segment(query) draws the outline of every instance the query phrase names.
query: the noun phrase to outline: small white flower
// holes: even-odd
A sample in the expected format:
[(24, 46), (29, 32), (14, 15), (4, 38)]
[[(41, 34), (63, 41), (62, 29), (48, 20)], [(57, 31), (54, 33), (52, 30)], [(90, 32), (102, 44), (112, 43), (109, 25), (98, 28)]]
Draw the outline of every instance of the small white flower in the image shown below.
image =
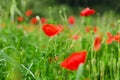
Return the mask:
[(38, 17), (37, 15), (36, 18), (39, 22), (40, 18), (39, 15)]

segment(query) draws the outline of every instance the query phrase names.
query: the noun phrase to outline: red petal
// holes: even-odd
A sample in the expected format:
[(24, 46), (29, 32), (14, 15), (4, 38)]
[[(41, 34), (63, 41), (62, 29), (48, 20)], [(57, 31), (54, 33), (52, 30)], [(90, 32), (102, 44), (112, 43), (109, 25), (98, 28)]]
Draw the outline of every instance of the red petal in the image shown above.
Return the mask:
[(80, 64), (85, 63), (86, 56), (87, 52), (85, 51), (81, 51), (83, 52), (75, 52), (72, 54), (61, 63), (61, 66), (67, 69), (72, 70), (77, 70)]
[(75, 23), (75, 19), (74, 16), (70, 16), (68, 19), (69, 24), (74, 24)]
[(33, 11), (32, 13), (32, 10), (27, 10), (25, 14), (27, 15), (25, 16), (29, 16), (28, 17), (32, 15)]
[(51, 37), (56, 35), (62, 31), (62, 27), (61, 26), (57, 26), (52, 24), (47, 24), (43, 25), (43, 28), (42, 28), (46, 35), (50, 36)]
[(46, 18), (42, 18), (40, 19), (42, 24), (46, 23), (47, 21), (47, 19)]
[(101, 40), (102, 42), (101, 37), (96, 37), (94, 43), (94, 50), (97, 51), (100, 49), (101, 45)]
[(24, 20), (22, 16), (19, 16), (18, 19), (19, 22), (22, 22)]
[(93, 15), (96, 11), (94, 9), (86, 8), (85, 9), (81, 11), (80, 15), (83, 16), (88, 16)]
[(74, 34), (73, 37), (74, 40), (78, 40), (79, 39), (79, 35), (78, 34)]
[(109, 32), (107, 32), (107, 36), (110, 37), (112, 37), (112, 34)]
[(93, 9), (89, 10), (86, 14), (86, 16), (89, 16), (94, 14), (96, 12), (94, 11), (96, 10)]
[(98, 27), (93, 27), (93, 32), (96, 33), (98, 32)]
[(108, 39), (106, 40), (107, 44), (111, 44), (114, 40), (114, 38), (110, 32), (107, 32)]
[(37, 23), (37, 19), (36, 18), (32, 18), (30, 22), (32, 23), (30, 24), (36, 24)]
[(114, 40), (118, 42), (119, 44), (120, 42), (120, 32), (118, 33), (114, 36)]
[(88, 25), (85, 29), (86, 32), (90, 32), (90, 27)]

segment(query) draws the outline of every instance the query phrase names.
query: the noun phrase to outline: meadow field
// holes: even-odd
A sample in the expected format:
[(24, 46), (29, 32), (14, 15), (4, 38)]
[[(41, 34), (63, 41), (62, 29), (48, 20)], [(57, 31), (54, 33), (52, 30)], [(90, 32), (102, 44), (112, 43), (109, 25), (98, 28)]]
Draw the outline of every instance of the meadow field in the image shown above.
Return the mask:
[[(43, 17), (36, 15), (34, 15), (34, 11), (30, 10), (26, 11), (27, 12), (22, 14), (25, 16), (15, 16), (15, 20), (11, 21), (10, 19), (2, 18), (0, 20), (0, 80), (120, 80), (120, 17), (115, 14), (111, 11), (103, 14), (99, 14), (96, 10), (92, 13), (90, 12), (86, 13), (86, 8), (84, 8), (76, 15), (71, 15), (67, 14), (64, 10), (59, 11), (57, 14), (49, 14), (48, 13), (49, 17)], [(59, 17), (52, 17), (56, 15)], [(93, 10), (95, 9), (90, 9)]]

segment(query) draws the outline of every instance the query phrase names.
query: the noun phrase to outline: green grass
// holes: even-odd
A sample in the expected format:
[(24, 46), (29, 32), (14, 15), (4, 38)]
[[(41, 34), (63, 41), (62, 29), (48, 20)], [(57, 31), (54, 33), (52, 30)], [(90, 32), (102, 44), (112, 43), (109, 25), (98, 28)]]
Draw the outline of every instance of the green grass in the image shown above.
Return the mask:
[[(115, 16), (111, 13), (112, 14), (108, 13), (106, 14), (101, 16), (91, 17), (85, 18), (77, 17), (76, 24), (70, 28), (66, 28), (70, 25), (63, 21), (57, 20), (61, 22), (56, 21), (55, 23), (60, 23), (62, 24), (64, 28), (63, 32), (56, 36), (52, 38), (47, 37), (43, 32), (41, 28), (38, 32), (39, 25), (36, 25), (34, 31), (29, 33), (26, 32), (22, 29), (18, 29), (17, 27), (21, 24), (15, 23), (13, 23), (8, 20), (4, 20), (0, 22), (5, 24), (5, 28), (0, 28), (0, 80), (75, 80), (77, 73), (77, 71), (71, 71), (64, 69), (60, 66), (60, 63), (73, 52), (84, 50), (87, 50), (88, 53), (86, 62), (84, 66), (82, 77), (84, 78), (88, 78), (88, 80), (120, 80), (120, 44), (113, 42), (112, 44), (108, 45), (107, 46), (106, 41), (107, 37), (106, 32), (109, 31), (113, 34), (116, 34), (119, 30), (120, 32), (120, 23), (118, 23), (118, 19), (114, 17)], [(104, 35), (103, 36), (103, 39), (101, 48), (98, 52), (93, 51), (93, 41), (95, 37), (97, 34), (92, 33), (94, 32), (87, 33), (84, 31), (84, 27), (88, 25), (92, 26), (90, 27), (97, 26), (100, 28), (100, 34)], [(76, 33), (80, 34), (80, 38), (79, 39), (75, 41), (68, 37)], [(25, 23), (21, 25), (25, 25), (27, 27), (28, 27), (32, 25)], [(115, 24), (115, 28), (111, 28), (111, 24)], [(50, 22), (50, 23), (54, 23), (54, 21), (54, 20)], [(58, 56), (58, 60), (54, 59)], [(79, 79), (82, 80), (86, 80), (84, 79)]]

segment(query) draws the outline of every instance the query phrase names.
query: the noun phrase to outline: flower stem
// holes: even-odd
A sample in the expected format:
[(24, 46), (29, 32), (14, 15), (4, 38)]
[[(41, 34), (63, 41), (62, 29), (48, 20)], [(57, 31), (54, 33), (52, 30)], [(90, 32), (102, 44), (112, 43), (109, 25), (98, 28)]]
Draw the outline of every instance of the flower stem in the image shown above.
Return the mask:
[(80, 64), (77, 71), (76, 79), (74, 80), (79, 80), (81, 79), (78, 79), (82, 77), (83, 65), (84, 64)]

